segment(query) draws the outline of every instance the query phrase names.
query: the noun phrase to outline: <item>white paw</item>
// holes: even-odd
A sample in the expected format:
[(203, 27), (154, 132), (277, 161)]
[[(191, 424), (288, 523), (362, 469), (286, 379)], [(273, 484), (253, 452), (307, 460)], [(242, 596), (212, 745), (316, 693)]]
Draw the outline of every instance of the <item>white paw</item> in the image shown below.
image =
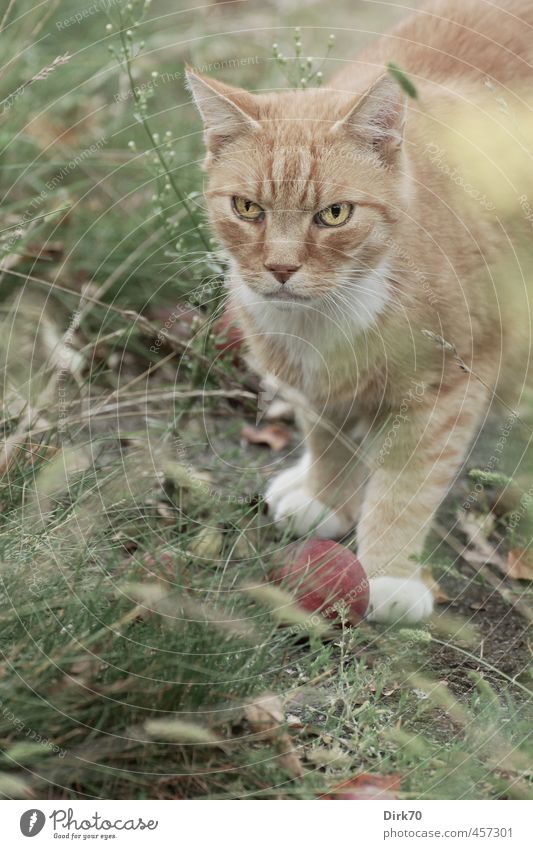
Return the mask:
[(330, 509), (317, 499), (311, 496), (305, 487), (299, 487), (289, 492), (280, 499), (273, 511), (273, 517), (275, 522), (283, 527), (289, 527), (297, 536), (303, 536), (312, 530), (317, 537), (324, 539), (331, 539), (341, 536), (344, 530), (339, 519)]
[(266, 490), (265, 497), (270, 512), (274, 514), (279, 503), (284, 496), (296, 488), (304, 486), (309, 466), (309, 458), (305, 453), (296, 464), (278, 475), (271, 480)]
[(423, 621), (431, 615), (433, 608), (433, 597), (431, 591), (421, 580), (387, 576), (374, 578), (369, 581), (369, 603), (367, 617), (371, 622), (386, 623), (400, 622), (404, 624), (413, 624)]
[(328, 539), (340, 537), (349, 530), (333, 512), (318, 499), (314, 498), (308, 490), (306, 481), (310, 462), (308, 455), (304, 454), (295, 466), (288, 469), (274, 478), (268, 487), (265, 496), (269, 511), (276, 523), (283, 527), (289, 527), (294, 534), (302, 536), (312, 530), (319, 538)]

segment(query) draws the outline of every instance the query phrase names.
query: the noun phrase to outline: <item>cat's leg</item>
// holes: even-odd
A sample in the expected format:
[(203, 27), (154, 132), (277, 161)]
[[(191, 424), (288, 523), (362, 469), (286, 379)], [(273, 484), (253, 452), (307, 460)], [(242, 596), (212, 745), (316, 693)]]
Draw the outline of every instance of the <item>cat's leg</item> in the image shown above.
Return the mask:
[(489, 392), (479, 383), (458, 377), (458, 384), (436, 396), (413, 403), (389, 451), (381, 455), (369, 479), (358, 529), (358, 555), (370, 582), (369, 619), (379, 622), (403, 621), (413, 623), (423, 620), (432, 613), (433, 603), (431, 591), (422, 580), (420, 568), (415, 559), (420, 557), (435, 512), (445, 496), (459, 469), (486, 407)]
[(274, 521), (282, 527), (289, 527), (292, 532), (298, 535), (304, 535), (310, 531), (322, 538), (332, 539), (339, 538), (356, 526), (362, 503), (362, 495), (366, 471), (357, 456), (357, 445), (346, 432), (337, 430), (332, 426), (319, 421), (308, 422), (304, 424), (306, 435), (306, 451), (298, 464), (277, 476), (268, 487), (265, 497)]

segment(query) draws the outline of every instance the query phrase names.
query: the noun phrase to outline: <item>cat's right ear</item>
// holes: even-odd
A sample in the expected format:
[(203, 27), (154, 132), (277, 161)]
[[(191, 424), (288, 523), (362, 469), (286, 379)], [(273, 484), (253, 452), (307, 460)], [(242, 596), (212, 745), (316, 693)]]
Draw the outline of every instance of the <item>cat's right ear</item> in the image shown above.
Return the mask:
[(186, 73), (187, 84), (191, 91), (196, 105), (204, 122), (206, 147), (212, 156), (216, 156), (225, 143), (246, 132), (254, 132), (260, 129), (260, 123), (256, 120), (257, 110), (253, 95), (245, 91), (199, 75), (188, 67)]

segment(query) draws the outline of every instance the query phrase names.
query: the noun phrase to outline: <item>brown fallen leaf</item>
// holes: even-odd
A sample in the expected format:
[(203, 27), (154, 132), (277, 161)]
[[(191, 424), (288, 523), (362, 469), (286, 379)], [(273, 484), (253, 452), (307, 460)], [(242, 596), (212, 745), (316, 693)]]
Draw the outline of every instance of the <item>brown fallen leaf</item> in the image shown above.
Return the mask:
[(280, 753), (279, 758), (280, 763), (291, 773), (297, 777), (303, 776), (304, 772), (301, 762), (292, 740), (285, 727), (285, 718), (283, 706), (281, 699), (271, 692), (267, 692), (247, 704), (244, 709), (244, 715), (252, 731), (263, 739), (272, 741)]
[(489, 538), (493, 532), (495, 520), (491, 514), (485, 515), (474, 514), (465, 510), (460, 510), (457, 515), (457, 522), (458, 526), (467, 538), (469, 544), (481, 558), (479, 562), (490, 563), (499, 566), (501, 559), (501, 554), (498, 553), (494, 545), (490, 542)]
[[(401, 687), (400, 683), (394, 681), (393, 684), (388, 686), (381, 689), (381, 696), (387, 697), (393, 694), (398, 691)], [(377, 692), (377, 687), (376, 682), (373, 680), (369, 683), (368, 688), (372, 694)]]
[(400, 774), (378, 775), (366, 773), (361, 774), (338, 785), (324, 798), (332, 800), (393, 800), (399, 798), (401, 778)]
[(285, 721), (283, 706), (280, 698), (273, 693), (267, 692), (245, 705), (244, 714), (251, 728), (255, 733), (270, 739), (278, 735)]
[(57, 262), (64, 256), (64, 243), (59, 241), (33, 242), (27, 244), (24, 248), (22, 259), (28, 259), (43, 260), (51, 262)]
[(241, 437), (251, 444), (266, 445), (274, 451), (280, 451), (288, 444), (291, 434), (290, 430), (282, 423), (276, 422), (260, 428), (257, 428), (251, 425), (245, 425), (241, 431)]
[(533, 551), (529, 550), (515, 548), (509, 552), (506, 563), (506, 573), (508, 577), (519, 580), (533, 581)]

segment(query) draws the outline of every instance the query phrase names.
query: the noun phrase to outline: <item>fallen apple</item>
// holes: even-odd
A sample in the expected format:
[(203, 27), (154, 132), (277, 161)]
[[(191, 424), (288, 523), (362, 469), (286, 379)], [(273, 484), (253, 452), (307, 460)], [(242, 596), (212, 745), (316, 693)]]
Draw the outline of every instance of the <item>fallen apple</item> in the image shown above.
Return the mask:
[(311, 612), (319, 612), (328, 618), (339, 619), (339, 609), (343, 604), (349, 622), (355, 624), (364, 617), (368, 606), (368, 579), (356, 555), (346, 547), (333, 541), (312, 538), (307, 541), (292, 543), (282, 549), (275, 557), (276, 567), (271, 576), (273, 581), (284, 586), (294, 597), (302, 607)]

